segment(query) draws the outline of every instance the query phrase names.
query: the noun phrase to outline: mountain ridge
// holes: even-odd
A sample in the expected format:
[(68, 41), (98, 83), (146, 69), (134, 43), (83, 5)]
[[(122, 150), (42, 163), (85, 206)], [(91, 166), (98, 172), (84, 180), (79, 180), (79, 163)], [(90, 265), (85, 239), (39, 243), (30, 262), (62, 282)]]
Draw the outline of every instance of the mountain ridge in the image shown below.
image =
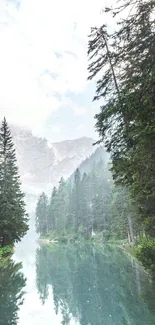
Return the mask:
[(94, 141), (92, 138), (84, 136), (84, 137), (74, 139), (70, 139), (59, 142), (50, 142), (45, 138), (38, 137), (33, 135), (32, 131), (11, 125), (10, 127), (16, 151), (17, 161), (19, 168), (19, 172), (21, 176), (22, 183), (27, 186), (39, 188), (44, 188), (48, 185), (49, 186), (57, 185), (60, 178), (62, 176), (66, 179), (71, 175), (79, 164), (93, 153), (96, 150), (93, 146)]

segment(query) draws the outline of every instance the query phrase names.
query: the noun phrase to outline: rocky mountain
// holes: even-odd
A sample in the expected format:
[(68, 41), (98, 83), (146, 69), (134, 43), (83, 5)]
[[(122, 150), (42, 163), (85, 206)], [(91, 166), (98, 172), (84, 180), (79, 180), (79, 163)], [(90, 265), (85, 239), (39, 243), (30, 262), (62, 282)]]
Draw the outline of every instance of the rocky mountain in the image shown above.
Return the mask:
[(62, 176), (66, 179), (72, 174), (78, 165), (93, 153), (95, 149), (92, 145), (94, 141), (93, 139), (85, 137), (77, 139), (64, 141), (55, 143), (48, 143), (47, 139), (37, 137), (33, 135), (31, 131), (17, 127), (11, 125), (11, 130), (16, 150), (17, 159), (21, 176), (25, 191), (28, 193), (34, 193), (39, 192), (45, 189), (47, 190), (53, 186), (57, 184), (61, 176)]
[[(78, 167), (79, 170), (82, 176), (85, 172), (87, 173), (95, 169), (97, 163), (98, 163), (101, 159), (106, 167), (107, 165), (107, 168), (110, 168), (110, 155), (106, 152), (104, 147), (101, 144), (91, 155), (91, 156), (85, 159)], [(75, 172), (77, 171), (74, 171), (74, 172), (70, 177), (69, 179), (72, 180), (74, 180)], [(95, 147), (96, 149), (96, 146)]]
[(103, 161), (104, 165), (109, 165), (110, 160), (110, 156), (106, 151), (104, 147), (105, 146), (100, 145), (91, 155), (91, 156), (87, 158), (80, 164), (78, 168), (79, 168), (81, 174), (85, 173), (84, 172), (88, 173), (90, 171), (94, 168), (95, 170), (95, 165), (101, 160)]

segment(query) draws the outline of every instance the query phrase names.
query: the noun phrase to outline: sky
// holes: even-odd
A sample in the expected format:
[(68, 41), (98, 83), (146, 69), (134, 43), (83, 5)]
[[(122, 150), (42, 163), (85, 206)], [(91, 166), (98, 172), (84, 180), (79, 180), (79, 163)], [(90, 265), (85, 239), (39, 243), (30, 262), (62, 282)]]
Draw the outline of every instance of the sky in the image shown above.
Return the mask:
[(59, 0), (55, 1), (51, 0), (0, 0), (0, 115), (0, 119), (5, 116), (10, 124), (11, 123), (30, 128), (36, 136), (45, 137), (51, 141), (61, 141), (66, 139), (87, 136), (97, 138), (97, 134), (94, 129), (95, 120), (94, 116), (99, 110), (100, 103), (91, 102), (95, 93), (95, 82), (91, 82), (87, 80), (88, 74), (87, 68), (88, 64), (87, 49), (88, 35), (92, 26), (100, 26), (103, 22), (103, 17), (100, 12), (107, 1), (101, 0), (90, 1), (88, 0)]

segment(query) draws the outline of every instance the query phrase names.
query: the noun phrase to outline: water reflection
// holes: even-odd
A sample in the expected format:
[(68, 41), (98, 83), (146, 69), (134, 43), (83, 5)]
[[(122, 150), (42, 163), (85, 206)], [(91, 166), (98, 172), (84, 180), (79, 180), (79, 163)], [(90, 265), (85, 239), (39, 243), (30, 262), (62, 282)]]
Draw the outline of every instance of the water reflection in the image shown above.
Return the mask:
[(44, 304), (49, 295), (50, 287), (52, 288), (53, 298), (56, 314), (61, 313), (63, 317), (62, 324), (66, 325), (70, 324), (70, 320), (74, 319), (79, 324), (86, 325), (155, 325), (155, 313), (149, 301), (147, 292), (150, 285), (149, 297), (154, 300), (155, 296), (155, 292), (151, 291), (151, 286), (146, 275), (142, 272), (135, 262), (128, 259), (122, 251), (108, 248), (104, 249), (95, 248), (89, 245), (81, 246), (76, 245), (67, 247), (57, 246), (50, 248), (43, 247), (37, 250), (36, 267), (36, 279), (39, 296), (43, 304)]
[(20, 263), (16, 263), (11, 260), (6, 261), (2, 260), (4, 261), (0, 261), (0, 324), (3, 325), (14, 325), (18, 324), (18, 312), (20, 307), (23, 302), (23, 297), (24, 293), (23, 288), (25, 287), (26, 281), (21, 271), (21, 267), (22, 267)]

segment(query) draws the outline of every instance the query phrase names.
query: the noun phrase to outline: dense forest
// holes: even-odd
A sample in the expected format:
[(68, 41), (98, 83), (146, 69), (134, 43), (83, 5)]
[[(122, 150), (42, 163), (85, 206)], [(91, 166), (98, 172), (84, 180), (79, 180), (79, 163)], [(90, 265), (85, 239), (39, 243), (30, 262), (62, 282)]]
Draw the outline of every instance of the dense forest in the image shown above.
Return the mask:
[[(88, 46), (88, 56), (89, 62), (88, 69), (89, 75), (88, 79), (96, 81), (96, 93), (93, 100), (100, 101), (100, 111), (96, 116), (96, 129), (99, 135), (99, 143), (103, 143), (111, 158), (111, 164), (110, 168), (114, 182), (107, 180), (112, 178), (107, 176), (108, 170), (101, 162), (95, 165), (92, 170), (81, 174), (78, 169), (74, 176), (74, 181), (70, 183), (61, 179), (59, 187), (54, 189), (49, 204), (45, 193), (40, 197), (37, 207), (37, 216), (36, 220), (37, 230), (42, 236), (50, 232), (82, 234), (86, 237), (97, 232), (101, 232), (104, 238), (111, 236), (122, 238), (127, 237), (133, 241), (137, 240), (139, 234), (143, 234), (137, 255), (146, 266), (150, 258), (149, 266), (155, 263), (155, 163), (155, 72), (155, 22), (154, 18), (155, 10), (155, 2), (151, 0), (142, 0), (136, 1), (120, 0), (117, 4), (113, 3), (112, 7), (104, 7), (103, 12), (109, 19), (107, 25), (103, 23), (100, 27), (92, 27), (89, 37)], [(41, 223), (41, 205), (45, 213)]]
[[(61, 177), (58, 188), (54, 187), (50, 198), (49, 200), (45, 193), (42, 193), (38, 201), (36, 211), (36, 231), (43, 237), (49, 235), (53, 238), (60, 236), (74, 235), (73, 238), (88, 238), (98, 236), (100, 233), (100, 240), (106, 240), (111, 238), (120, 239), (128, 239), (133, 242), (135, 237), (137, 237), (142, 232), (142, 228), (137, 226), (135, 216), (136, 210), (132, 204), (130, 203), (128, 190), (120, 186), (114, 186), (110, 171), (109, 170), (109, 164), (104, 162), (104, 161), (101, 157), (104, 152), (102, 146), (88, 159), (82, 163), (69, 180), (65, 181)], [(84, 170), (88, 170), (87, 174)]]
[(28, 229), (28, 217), (26, 213), (25, 208), (24, 195), (21, 189), (20, 177), (19, 177), (15, 151), (14, 146), (9, 128), (5, 118), (4, 117), (0, 130), (0, 247), (11, 245), (18, 241), (24, 236)]
[(155, 84), (155, 22), (154, 18), (155, 12), (155, 2), (152, 0), (129, 1), (125, 0), (104, 8), (103, 13), (109, 17), (109, 24), (91, 28), (89, 39), (88, 49), (89, 63), (89, 79), (93, 79), (97, 80), (96, 87), (96, 94), (93, 100), (101, 100), (101, 106), (100, 111), (96, 116), (96, 129), (100, 137), (99, 142), (104, 142), (105, 146), (111, 157), (112, 165), (111, 170), (115, 184), (118, 184), (128, 189), (134, 205), (137, 209), (137, 223), (144, 227), (147, 238), (141, 245), (141, 251), (138, 255), (146, 265), (150, 258), (149, 264), (155, 264), (155, 166)]
[[(97, 84), (95, 100), (104, 99), (104, 105), (101, 106), (101, 112), (96, 115), (97, 122), (96, 127), (100, 137), (100, 141), (103, 141), (112, 158), (112, 171), (115, 182), (129, 188), (132, 198), (138, 208), (141, 221), (145, 226), (146, 232), (151, 236), (155, 236), (155, 167), (154, 163), (155, 155), (155, 99), (154, 68), (155, 60), (154, 56), (155, 42), (155, 36), (154, 29), (155, 25), (154, 16), (155, 5), (154, 1), (125, 1), (117, 8), (106, 8), (105, 11), (117, 20), (117, 27), (113, 34), (108, 33), (109, 26), (102, 25), (100, 28), (92, 28), (89, 40), (89, 47), (88, 52), (90, 61), (89, 68), (89, 78), (91, 79), (100, 74)], [(126, 18), (120, 18), (125, 14), (125, 10), (129, 13)]]

